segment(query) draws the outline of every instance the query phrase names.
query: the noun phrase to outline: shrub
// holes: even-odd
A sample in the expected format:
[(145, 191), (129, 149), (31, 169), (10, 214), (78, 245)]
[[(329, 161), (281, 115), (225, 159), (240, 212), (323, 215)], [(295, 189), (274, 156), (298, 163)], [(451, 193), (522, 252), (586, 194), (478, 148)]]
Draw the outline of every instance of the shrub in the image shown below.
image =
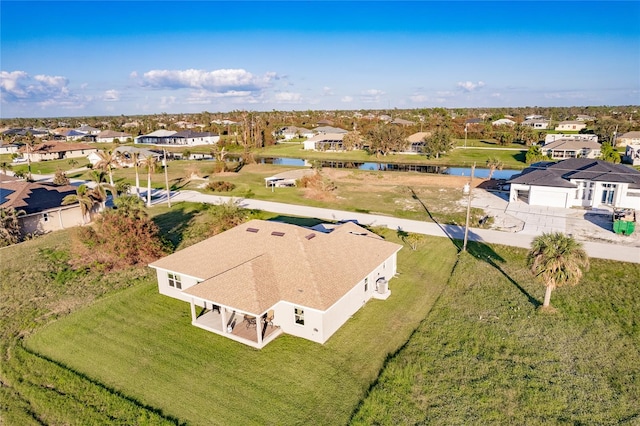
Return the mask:
[(235, 189), (235, 185), (233, 183), (225, 181), (211, 181), (207, 186), (208, 189), (213, 191), (216, 192), (229, 192)]

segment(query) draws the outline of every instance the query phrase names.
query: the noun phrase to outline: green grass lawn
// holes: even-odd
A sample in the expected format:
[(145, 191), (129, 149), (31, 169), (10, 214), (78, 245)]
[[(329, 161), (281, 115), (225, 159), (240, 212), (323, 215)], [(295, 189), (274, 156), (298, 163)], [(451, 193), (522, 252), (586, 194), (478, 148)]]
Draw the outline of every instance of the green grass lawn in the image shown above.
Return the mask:
[[(347, 422), (354, 408), (376, 377), (388, 354), (395, 352), (409, 337), (440, 294), (455, 261), (456, 248), (447, 240), (428, 238), (421, 251), (402, 250), (399, 260), (400, 275), (391, 281), (392, 297), (386, 301), (371, 300), (323, 346), (287, 335), (280, 337), (260, 351), (191, 326), (188, 304), (158, 294), (153, 272), (139, 270), (113, 275), (76, 277), (56, 284), (55, 277), (63, 273), (54, 271), (57, 261), (41, 261), (40, 272), (24, 277), (21, 288), (10, 292), (11, 297), (2, 301), (3, 311), (8, 313), (4, 327), (15, 335), (35, 333), (26, 340), (26, 350), (13, 336), (3, 348), (4, 359), (2, 377), (7, 386), (3, 391), (9, 402), (3, 414), (24, 424), (34, 423), (29, 410), (35, 411), (40, 422), (59, 424), (131, 424), (138, 415), (146, 424), (169, 423), (208, 424), (338, 424)], [(66, 236), (49, 242), (46, 237), (2, 251), (7, 265), (3, 293), (37, 255), (40, 244), (48, 245), (56, 253), (64, 252)], [(165, 208), (159, 210), (157, 219), (165, 231), (174, 228), (194, 211), (181, 205), (177, 213)], [(39, 299), (38, 291), (47, 288), (46, 299)], [(103, 288), (114, 279), (114, 292)], [(387, 229), (386, 237), (395, 241), (396, 235)]]
[(544, 288), (534, 281), (524, 266), (523, 250), (499, 247), (493, 251), (471, 248), (485, 260), (489, 254), (494, 261), (481, 260), (468, 255), (463, 256), (440, 299), (402, 350), (391, 359), (352, 419), (352, 424), (528, 424), (640, 424), (640, 279), (640, 266), (592, 259), (592, 267), (578, 287), (558, 289), (552, 294), (552, 304), (558, 311), (554, 314), (541, 313), (536, 307), (542, 299)]

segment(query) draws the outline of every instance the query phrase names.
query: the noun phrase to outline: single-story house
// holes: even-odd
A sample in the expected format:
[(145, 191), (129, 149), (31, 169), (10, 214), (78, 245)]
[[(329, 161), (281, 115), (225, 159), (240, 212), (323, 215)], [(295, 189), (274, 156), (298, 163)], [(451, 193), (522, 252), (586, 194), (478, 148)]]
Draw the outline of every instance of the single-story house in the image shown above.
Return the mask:
[(42, 138), (48, 135), (50, 133), (46, 130), (43, 130), (31, 128), (11, 128), (2, 132), (2, 136), (23, 136), (31, 135), (36, 138)]
[(503, 118), (493, 121), (492, 124), (494, 126), (500, 126), (504, 125), (513, 126), (517, 123), (515, 121), (507, 118)]
[(640, 144), (632, 145), (631, 144), (626, 146), (626, 149), (622, 159), (623, 162), (634, 165), (640, 165)]
[(10, 154), (17, 153), (19, 148), (20, 147), (16, 144), (8, 144), (0, 143), (0, 154)]
[(315, 135), (314, 131), (304, 128), (293, 126), (285, 126), (274, 132), (274, 136), (282, 136), (285, 141), (290, 140), (296, 138), (310, 138)]
[(567, 139), (558, 139), (549, 143), (545, 143), (542, 149), (543, 153), (551, 158), (555, 159), (576, 158), (580, 157), (591, 158), (598, 158), (601, 154), (601, 144), (589, 138), (569, 138)]
[(98, 149), (89, 145), (81, 143), (73, 143), (54, 141), (47, 141), (49, 142), (44, 142), (32, 148), (28, 146), (23, 146), (20, 150), (24, 158), (30, 159), (31, 162), (35, 162), (49, 160), (77, 158), (87, 157), (86, 156), (93, 152), (97, 152)]
[(308, 139), (303, 142), (303, 146), (305, 150), (332, 151), (338, 151), (343, 150), (343, 140), (345, 133), (322, 133)]
[[(162, 159), (163, 155), (161, 152), (155, 152), (147, 149), (130, 146), (119, 146), (113, 151), (118, 154), (121, 154), (117, 156), (117, 161), (112, 165), (115, 167), (132, 167), (134, 166), (132, 158), (134, 153), (138, 153), (138, 164), (140, 165), (144, 159), (151, 157), (155, 157), (158, 161)], [(93, 167), (102, 159), (97, 152), (92, 152), (86, 157)]]
[(18, 217), (22, 234), (40, 234), (76, 226), (83, 225), (83, 217), (78, 203), (67, 205), (62, 205), (62, 201), (66, 195), (76, 194), (76, 187), (69, 185), (56, 186), (51, 183), (39, 182), (29, 182), (0, 174), (0, 207), (8, 208), (12, 207), (18, 211), (22, 210), (25, 214)]
[(543, 119), (527, 119), (521, 123), (521, 125), (526, 126), (528, 126), (534, 129), (547, 129), (550, 123), (549, 120)]
[(100, 129), (84, 124), (79, 127), (75, 129), (76, 131), (84, 134), (87, 135), (87, 134), (92, 135), (98, 135), (101, 131)]
[(531, 205), (536, 205), (567, 208), (576, 207), (598, 208), (602, 206), (622, 208), (640, 209), (640, 172), (628, 166), (598, 160), (583, 158), (573, 158), (554, 163), (544, 162), (535, 164), (528, 168), (508, 181), (510, 185), (510, 202), (523, 201)]
[(405, 126), (410, 126), (415, 124), (415, 122), (407, 120), (401, 118), (397, 118), (393, 120), (392, 119), (391, 124), (395, 124)]
[(354, 314), (371, 298), (386, 299), (390, 294), (387, 283), (396, 273), (398, 252), (402, 246), (389, 242), (351, 222), (344, 223), (325, 233), (299, 226), (272, 221), (253, 220), (149, 264), (156, 271), (160, 293), (190, 303), (191, 323), (195, 326), (256, 348), (261, 348), (283, 333), (307, 339), (319, 343), (324, 343)]
[(99, 132), (96, 136), (96, 142), (113, 143), (117, 140), (122, 143), (127, 142), (128, 139), (132, 139), (132, 135), (128, 133), (124, 132), (120, 132), (111, 130), (106, 130)]
[(471, 118), (466, 120), (465, 121), (465, 125), (480, 125), (484, 124), (484, 119), (480, 118)]
[(630, 131), (616, 137), (616, 145), (619, 146), (636, 145), (640, 145), (640, 131)]
[(579, 131), (586, 128), (586, 126), (585, 122), (575, 120), (577, 121), (563, 121), (558, 124), (555, 129), (557, 131)]
[(587, 121), (595, 121), (596, 119), (596, 117), (588, 115), (582, 114), (578, 114), (576, 117), (576, 121), (586, 122)]
[(317, 127), (313, 129), (314, 132), (318, 134), (344, 134), (348, 133), (348, 131), (344, 129), (330, 126), (320, 126), (322, 127)]
[(416, 132), (406, 138), (408, 144), (405, 152), (416, 153), (421, 153), (424, 145), (424, 139), (431, 136), (431, 132)]
[(149, 134), (138, 136), (133, 140), (135, 144), (169, 145), (180, 146), (191, 146), (216, 144), (220, 139), (220, 135), (208, 132), (195, 132), (191, 130), (185, 130), (180, 132), (165, 130), (158, 130)]

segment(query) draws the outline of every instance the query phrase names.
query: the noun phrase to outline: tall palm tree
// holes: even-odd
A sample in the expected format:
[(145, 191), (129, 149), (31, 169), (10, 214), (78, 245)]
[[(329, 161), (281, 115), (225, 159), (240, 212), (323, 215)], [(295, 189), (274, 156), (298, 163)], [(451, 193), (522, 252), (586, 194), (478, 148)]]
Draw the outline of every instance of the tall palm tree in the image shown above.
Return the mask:
[(528, 254), (528, 263), (534, 275), (540, 277), (544, 282), (546, 288), (543, 307), (550, 307), (551, 292), (557, 287), (565, 285), (576, 285), (580, 280), (583, 274), (583, 270), (587, 270), (589, 266), (589, 259), (582, 247), (574, 238), (561, 233), (545, 233), (534, 238), (531, 248)]
[(22, 210), (17, 210), (12, 207), (7, 208), (0, 208), (0, 247), (7, 246), (19, 242), (21, 233), (19, 219), (19, 217), (26, 213)]
[(157, 159), (152, 155), (150, 155), (144, 159), (143, 164), (147, 171), (147, 207), (151, 207), (151, 174), (156, 171), (157, 163)]
[(113, 166), (117, 163), (118, 159), (118, 154), (114, 152), (104, 150), (96, 153), (101, 158), (95, 163), (94, 167), (107, 173), (109, 177), (109, 181), (110, 185), (114, 186), (113, 175), (112, 170)]
[(135, 178), (136, 194), (139, 198), (139, 189), (140, 185), (139, 172), (139, 167), (138, 169), (140, 158), (140, 153), (138, 152), (132, 152), (131, 155), (131, 159), (133, 163), (135, 171)]
[(68, 205), (78, 203), (80, 207), (83, 221), (83, 224), (86, 224), (86, 216), (90, 214), (93, 209), (100, 203), (94, 196), (95, 195), (90, 188), (83, 184), (79, 186), (76, 190), (76, 194), (72, 194), (68, 195), (63, 198), (62, 205)]

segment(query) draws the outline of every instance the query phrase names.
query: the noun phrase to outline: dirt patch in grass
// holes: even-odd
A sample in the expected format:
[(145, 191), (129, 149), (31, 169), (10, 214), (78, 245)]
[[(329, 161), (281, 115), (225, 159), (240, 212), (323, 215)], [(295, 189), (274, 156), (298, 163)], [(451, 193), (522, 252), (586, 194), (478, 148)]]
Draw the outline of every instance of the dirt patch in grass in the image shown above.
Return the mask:
[[(444, 188), (462, 188), (469, 181), (469, 177), (465, 176), (452, 176), (446, 175), (391, 172), (380, 173), (358, 172), (350, 170), (324, 168), (321, 173), (332, 180), (350, 183), (361, 183), (378, 188), (382, 186), (430, 186)], [(484, 182), (484, 179), (474, 179), (474, 187)]]

